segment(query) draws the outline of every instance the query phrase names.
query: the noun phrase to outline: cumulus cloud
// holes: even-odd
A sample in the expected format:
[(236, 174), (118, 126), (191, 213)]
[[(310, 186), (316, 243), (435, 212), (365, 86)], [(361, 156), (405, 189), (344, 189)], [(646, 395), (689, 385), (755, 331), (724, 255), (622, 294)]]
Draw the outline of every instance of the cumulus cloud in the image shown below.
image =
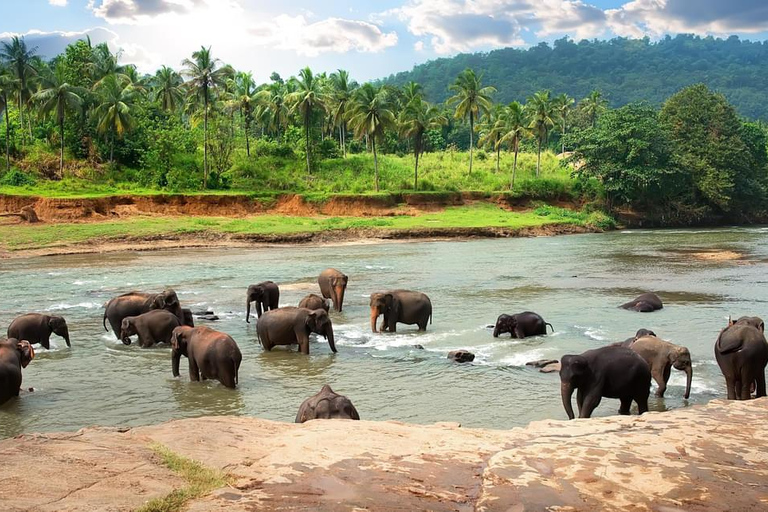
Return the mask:
[(53, 6), (62, 7), (66, 7), (68, 3), (68, 0), (49, 0), (49, 4)]
[(96, 16), (102, 18), (110, 23), (118, 23), (133, 24), (152, 19), (165, 14), (183, 14), (202, 4), (202, 0), (91, 0), (88, 6)]
[(270, 21), (254, 25), (250, 28), (248, 42), (260, 46), (269, 46), (278, 49), (294, 51), (301, 55), (313, 57), (326, 52), (345, 53), (351, 51), (370, 53), (378, 52), (397, 44), (398, 38), (395, 32), (384, 33), (376, 24), (363, 21), (334, 18), (330, 18), (313, 23), (308, 22), (304, 16), (294, 16), (280, 15)]

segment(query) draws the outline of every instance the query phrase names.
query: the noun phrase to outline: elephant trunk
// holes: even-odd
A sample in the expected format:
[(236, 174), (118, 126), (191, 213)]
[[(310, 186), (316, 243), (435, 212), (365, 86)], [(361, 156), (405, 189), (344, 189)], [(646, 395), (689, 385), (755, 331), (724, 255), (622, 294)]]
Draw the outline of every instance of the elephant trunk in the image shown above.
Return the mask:
[(379, 314), (378, 309), (372, 306), (371, 310), (370, 319), (371, 325), (371, 329), (373, 333), (377, 333), (376, 324)]
[(333, 290), (334, 298), (333, 303), (334, 301), (334, 307), (338, 312), (342, 312), (344, 296), (345, 290), (343, 285), (336, 285)]
[(332, 351), (336, 354), (337, 350), (335, 346), (335, 342), (333, 329), (331, 325), (329, 325), (325, 333), (325, 336)]
[(172, 353), (172, 372), (174, 377), (179, 377), (179, 372), (180, 360), (181, 354), (179, 350), (173, 348)]
[(249, 318), (250, 317), (251, 303), (250, 298), (248, 298), (246, 304), (246, 322), (249, 323), (250, 323)]
[(692, 382), (692, 377), (693, 373), (691, 364), (685, 367), (686, 377), (686, 388), (684, 398), (687, 399), (690, 397), (691, 386)]
[(67, 347), (71, 347), (70, 338), (69, 334), (68, 329), (65, 329), (63, 336), (64, 339), (66, 343)]
[(498, 325), (494, 326), (493, 336), (494, 338), (498, 338), (500, 334), (500, 329)]
[(573, 384), (566, 382), (561, 382), (561, 392), (562, 402), (569, 419), (574, 419), (574, 413), (571, 401), (574, 390)]

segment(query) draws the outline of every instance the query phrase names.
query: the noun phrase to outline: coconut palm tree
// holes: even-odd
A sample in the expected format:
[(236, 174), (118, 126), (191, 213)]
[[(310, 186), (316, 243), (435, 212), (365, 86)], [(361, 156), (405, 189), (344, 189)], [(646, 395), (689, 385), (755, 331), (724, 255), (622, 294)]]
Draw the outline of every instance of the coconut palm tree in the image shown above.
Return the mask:
[(94, 89), (98, 86), (100, 81), (111, 75), (120, 75), (120, 78), (127, 78), (127, 66), (120, 66), (119, 61), (122, 53), (113, 54), (106, 43), (101, 43), (94, 47), (92, 53), (92, 60), (90, 64), (89, 69)]
[(419, 100), (423, 99), (423, 89), (422, 85), (414, 81), (410, 81), (403, 86), (402, 91), (402, 107), (404, 108), (411, 102), (418, 98)]
[(65, 114), (67, 110), (74, 111), (80, 108), (83, 96), (87, 91), (81, 88), (73, 86), (66, 82), (66, 66), (60, 61), (53, 70), (46, 69), (42, 76), (40, 91), (32, 96), (32, 101), (39, 102), (41, 114), (46, 115), (53, 113), (59, 127), (60, 147), (60, 159), (59, 176), (63, 176), (64, 158), (64, 128)]
[(9, 42), (3, 42), (0, 46), (0, 60), (5, 62), (13, 74), (16, 78), (16, 90), (19, 112), (19, 121), (22, 128), (22, 144), (25, 144), (24, 123), (24, 114), (23, 105), (31, 98), (31, 89), (30, 85), (31, 78), (38, 73), (34, 65), (34, 58), (37, 51), (37, 47), (29, 48), (26, 43), (23, 37), (14, 36)]
[(306, 162), (308, 174), (311, 174), (310, 147), (310, 132), (312, 121), (312, 115), (317, 110), (324, 110), (326, 107), (326, 101), (323, 94), (321, 81), (316, 78), (309, 67), (306, 67), (299, 72), (299, 77), (295, 82), (297, 90), (287, 95), (286, 101), (290, 106), (292, 112), (300, 116), (305, 129), (306, 151)]
[(109, 136), (110, 152), (110, 163), (114, 162), (114, 147), (116, 139), (122, 139), (127, 132), (134, 128), (134, 120), (131, 113), (131, 109), (139, 93), (132, 83), (116, 74), (105, 76), (99, 83), (96, 90), (98, 97), (98, 105), (94, 111), (97, 122), (97, 132), (102, 135)]
[(394, 128), (396, 121), (388, 91), (384, 88), (374, 86), (367, 82), (355, 92), (350, 111), (350, 124), (359, 139), (367, 137), (371, 144), (374, 157), (375, 179), (375, 190), (379, 192), (379, 175), (376, 140), (383, 138), (386, 129)]
[(181, 63), (185, 67), (183, 73), (188, 79), (186, 85), (191, 99), (197, 107), (202, 106), (204, 122), (204, 182), (203, 187), (207, 189), (209, 172), (208, 155), (208, 132), (209, 110), (212, 103), (215, 99), (215, 93), (219, 88), (223, 87), (226, 80), (227, 68), (222, 68), (219, 59), (212, 58), (211, 48), (202, 47), (197, 51), (193, 52), (192, 59), (186, 59)]
[(520, 103), (515, 101), (507, 106), (506, 111), (504, 116), (506, 133), (502, 137), (501, 142), (510, 144), (510, 148), (514, 153), (513, 168), (510, 185), (510, 189), (514, 188), (515, 177), (520, 144), (524, 137), (528, 135), (526, 112), (524, 108)]
[(423, 137), (427, 131), (440, 128), (448, 123), (448, 119), (443, 115), (438, 108), (421, 99), (421, 96), (414, 96), (401, 112), (399, 120), (401, 128), (402, 135), (412, 139), (415, 159), (414, 178), (414, 190), (418, 190), (418, 168), (420, 155), (424, 150)]
[(468, 68), (459, 74), (455, 82), (448, 88), (456, 94), (447, 100), (447, 104), (451, 105), (456, 104), (455, 118), (460, 119), (469, 119), (470, 129), (470, 158), (469, 173), (472, 173), (475, 121), (480, 120), (481, 116), (490, 111), (492, 104), (491, 95), (497, 90), (493, 87), (482, 87), (481, 81), (482, 77), (478, 77), (473, 70)]
[(289, 110), (285, 102), (284, 87), (283, 83), (273, 82), (264, 89), (258, 92), (255, 97), (258, 105), (256, 116), (265, 127), (279, 139), (281, 134), (281, 129), (288, 123)]
[(332, 107), (331, 112), (333, 123), (339, 130), (339, 139), (342, 150), (343, 157), (346, 158), (346, 133), (347, 115), (351, 99), (356, 88), (357, 84), (349, 78), (349, 72), (339, 69), (337, 73), (331, 73), (330, 78), (332, 86), (331, 99), (332, 97)]
[(478, 143), (479, 146), (490, 146), (496, 154), (496, 172), (500, 172), (500, 155), (502, 144), (501, 140), (506, 131), (505, 109), (501, 106), (497, 104), (489, 113), (481, 130), (482, 135)]
[(183, 78), (174, 70), (166, 66), (162, 66), (162, 68), (157, 71), (155, 76), (152, 81), (153, 99), (159, 102), (161, 108), (168, 112), (174, 112), (178, 110), (183, 101)]
[(0, 113), (4, 112), (5, 118), (5, 149), (6, 171), (10, 171), (10, 121), (9, 117), (10, 101), (11, 96), (16, 87), (16, 82), (8, 69), (4, 67), (0, 67)]
[(561, 136), (562, 146), (561, 153), (565, 153), (565, 137), (567, 129), (567, 122), (568, 116), (576, 100), (564, 93), (556, 97), (553, 101), (554, 105), (554, 109), (561, 123), (562, 130), (561, 131)]
[(593, 90), (589, 95), (580, 102), (580, 107), (586, 115), (590, 122), (592, 128), (595, 128), (597, 119), (606, 109), (607, 101), (602, 98), (602, 93), (597, 90)]
[(243, 121), (246, 145), (247, 156), (250, 157), (250, 143), (249, 134), (254, 116), (254, 109), (257, 101), (255, 87), (255, 82), (251, 73), (241, 72), (235, 74), (234, 85), (234, 97), (240, 112)]
[(553, 106), (549, 91), (541, 91), (536, 93), (527, 100), (526, 109), (528, 110), (530, 122), (529, 128), (537, 138), (537, 160), (536, 177), (540, 177), (541, 152), (548, 139), (549, 132), (555, 123), (554, 119)]

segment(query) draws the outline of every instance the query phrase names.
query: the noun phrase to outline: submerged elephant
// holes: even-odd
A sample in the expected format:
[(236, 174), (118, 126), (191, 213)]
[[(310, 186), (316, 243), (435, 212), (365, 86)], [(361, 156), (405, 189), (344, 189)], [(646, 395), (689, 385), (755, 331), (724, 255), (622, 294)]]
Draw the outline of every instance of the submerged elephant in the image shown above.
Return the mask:
[(131, 345), (130, 336), (137, 335), (140, 347), (145, 348), (150, 347), (156, 343), (170, 343), (174, 329), (182, 325), (177, 317), (168, 311), (162, 310), (153, 310), (138, 316), (124, 318), (121, 325), (120, 338), (125, 345)]
[(238, 383), (238, 373), (242, 358), (239, 348), (234, 340), (227, 334), (205, 327), (197, 327), (181, 326), (174, 329), (171, 336), (172, 358), (172, 370), (174, 378), (179, 376), (180, 359), (182, 355), (188, 358), (190, 380), (195, 381), (213, 379), (217, 380), (226, 387), (234, 389)]
[(185, 316), (176, 293), (173, 289), (167, 289), (160, 293), (130, 292), (111, 299), (106, 305), (103, 320), (104, 330), (108, 330), (105, 323), (108, 321), (116, 337), (120, 340), (120, 331), (123, 319), (130, 316), (138, 316), (149, 311), (159, 309), (167, 310), (176, 316), (181, 324), (185, 325)]
[(638, 338), (628, 347), (643, 358), (650, 367), (652, 377), (658, 385), (656, 396), (663, 397), (666, 390), (672, 367), (686, 373), (686, 386), (684, 398), (689, 399), (692, 380), (692, 363), (690, 351), (685, 347), (676, 345), (660, 339), (654, 335), (646, 335)]
[(301, 352), (309, 355), (309, 334), (314, 333), (324, 336), (327, 340), (332, 352), (337, 352), (335, 345), (334, 334), (331, 320), (327, 312), (323, 309), (311, 310), (305, 308), (285, 307), (276, 310), (265, 312), (257, 325), (259, 341), (266, 351), (270, 351), (274, 346), (298, 344)]
[(67, 346), (71, 347), (67, 323), (63, 317), (33, 313), (20, 316), (13, 320), (7, 330), (7, 337), (27, 341), (31, 344), (39, 344), (46, 349), (50, 349), (50, 338), (51, 334), (55, 334), (61, 337), (65, 340)]
[(764, 323), (759, 317), (743, 317), (734, 322), (730, 320), (728, 325), (719, 335), (714, 348), (716, 360), (726, 380), (727, 398), (746, 400), (751, 398), (751, 389), (754, 384), (756, 397), (766, 396), (766, 386), (765, 369), (768, 364), (768, 344), (764, 335)]
[(396, 323), (402, 323), (408, 325), (418, 325), (418, 331), (426, 331), (427, 325), (432, 319), (432, 305), (428, 296), (420, 292), (405, 290), (395, 290), (375, 293), (370, 296), (370, 319), (372, 332), (376, 333), (376, 322), (379, 316), (383, 314), (383, 320), (380, 328), (381, 332), (396, 332)]
[(322, 271), (318, 278), (318, 283), (323, 297), (332, 300), (334, 310), (338, 312), (342, 312), (345, 292), (348, 282), (348, 276), (337, 270), (332, 268)]
[(250, 317), (251, 303), (256, 302), (257, 318), (260, 318), (265, 311), (278, 309), (279, 305), (279, 298), (280, 294), (278, 285), (271, 281), (266, 281), (255, 285), (250, 285), (247, 290), (246, 309), (246, 322), (250, 324)]
[(20, 389), (22, 382), (22, 369), (27, 367), (29, 363), (33, 360), (35, 356), (34, 349), (28, 341), (20, 341), (14, 338), (10, 338), (5, 340), (0, 340), (0, 406), (13, 397), (19, 396)]
[(663, 309), (663, 302), (655, 293), (645, 293), (633, 300), (620, 306), (623, 309), (641, 312), (651, 312)]
[(319, 419), (343, 419), (360, 420), (360, 416), (351, 401), (345, 396), (335, 393), (327, 383), (318, 393), (308, 398), (302, 403), (296, 416), (295, 423), (303, 423), (310, 420)]
[(580, 418), (589, 418), (601, 401), (602, 397), (619, 399), (621, 403), (619, 414), (629, 414), (633, 399), (637, 404), (641, 415), (648, 410), (648, 398), (650, 393), (651, 373), (648, 364), (636, 353), (628, 348), (616, 345), (612, 345), (587, 351), (579, 355), (566, 355), (562, 357), (560, 373), (562, 402), (569, 419), (574, 419), (574, 414), (571, 402), (573, 392), (577, 389), (577, 402)]
[(536, 313), (529, 311), (511, 315), (503, 314), (499, 316), (494, 327), (493, 336), (498, 338), (500, 334), (506, 333), (510, 333), (512, 337), (521, 339), (529, 336), (546, 335), (547, 331), (546, 327), (549, 326), (554, 331), (552, 325), (544, 321), (542, 317)]
[(299, 303), (298, 307), (312, 310), (319, 309), (324, 309), (327, 313), (330, 309), (327, 300), (320, 296), (315, 294), (309, 294), (302, 299)]

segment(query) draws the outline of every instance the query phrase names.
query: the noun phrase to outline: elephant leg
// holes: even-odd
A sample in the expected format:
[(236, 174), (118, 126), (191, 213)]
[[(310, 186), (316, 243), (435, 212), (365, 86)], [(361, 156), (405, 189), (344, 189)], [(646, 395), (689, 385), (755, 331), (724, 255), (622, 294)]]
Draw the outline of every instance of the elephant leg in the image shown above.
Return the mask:
[(583, 408), (584, 398), (584, 393), (582, 389), (583, 388), (577, 388), (576, 398), (578, 410), (580, 414)]
[(199, 368), (193, 357), (189, 357), (189, 373), (191, 381), (199, 381), (200, 379)]
[(669, 368), (654, 368), (652, 372), (652, 377), (656, 382), (658, 386), (656, 393), (656, 397), (663, 397), (666, 390), (666, 384), (669, 377)]
[(621, 397), (620, 400), (620, 407), (618, 411), (619, 415), (629, 415), (632, 401), (632, 397)]
[(755, 397), (758, 398), (766, 396), (766, 385), (765, 370), (759, 370), (757, 376), (755, 380)]
[(736, 391), (735, 393), (736, 386), (735, 379), (732, 377), (725, 376), (726, 381), (727, 395), (727, 400), (736, 400)]
[(645, 395), (636, 397), (634, 401), (638, 404), (639, 414), (643, 414), (647, 412), (648, 412), (648, 396), (646, 393)]
[(749, 372), (744, 371), (742, 374), (740, 381), (740, 386), (736, 390), (739, 400), (749, 400), (751, 397), (751, 387), (754, 379), (750, 378)]
[(600, 403), (602, 398), (600, 392), (597, 390), (593, 390), (585, 396), (584, 400), (583, 407), (580, 411), (579, 418), (590, 418), (592, 413), (597, 407)]
[(519, 339), (523, 339), (527, 336), (526, 335), (525, 331), (518, 326), (518, 327), (515, 328), (514, 333), (515, 337)]
[(256, 302), (257, 312), (257, 318), (259, 318), (262, 316), (263, 312), (262, 306), (262, 302), (257, 300)]
[(219, 380), (226, 388), (236, 389), (236, 384), (233, 369), (228, 367), (227, 363), (221, 363), (219, 367), (218, 376), (219, 374)]

